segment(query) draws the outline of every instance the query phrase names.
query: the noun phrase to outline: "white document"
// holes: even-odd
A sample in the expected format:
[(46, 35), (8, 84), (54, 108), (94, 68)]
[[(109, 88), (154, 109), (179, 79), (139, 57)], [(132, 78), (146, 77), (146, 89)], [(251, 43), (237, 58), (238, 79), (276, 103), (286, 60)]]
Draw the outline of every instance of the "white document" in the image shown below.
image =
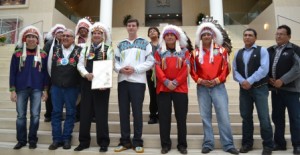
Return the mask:
[(92, 82), (92, 87), (91, 89), (111, 88), (112, 86), (112, 77), (113, 65), (113, 61), (111, 60), (102, 60), (98, 61), (94, 61), (93, 64), (93, 74), (94, 76)]

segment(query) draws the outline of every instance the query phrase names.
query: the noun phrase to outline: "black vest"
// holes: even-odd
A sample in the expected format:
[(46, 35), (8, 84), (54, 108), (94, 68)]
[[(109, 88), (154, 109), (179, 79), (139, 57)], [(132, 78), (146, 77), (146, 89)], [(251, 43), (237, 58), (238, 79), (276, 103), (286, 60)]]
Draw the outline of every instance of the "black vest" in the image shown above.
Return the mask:
[[(249, 78), (255, 71), (257, 71), (261, 64), (260, 65), (261, 57), (261, 53), (260, 55), (261, 50), (261, 46), (256, 46), (258, 47), (254, 49), (250, 57), (248, 64), (247, 63), (248, 74), (247, 74)], [(244, 49), (240, 49), (237, 54), (236, 59), (237, 70), (246, 80), (245, 69), (245, 65), (243, 61), (243, 57)], [(264, 84), (267, 84), (268, 79), (267, 76), (261, 79), (261, 80), (254, 83), (253, 84), (252, 86), (254, 87), (258, 87)]]
[[(277, 63), (276, 68), (276, 79), (278, 79), (280, 78), (288, 72), (289, 72), (294, 64), (293, 58), (295, 53), (296, 54), (300, 57), (300, 50), (299, 46), (295, 45), (292, 43), (288, 43), (287, 45), (282, 51)], [(274, 62), (275, 54), (276, 56), (276, 51), (273, 46), (272, 46), (267, 49), (269, 53), (270, 61), (269, 77), (274, 78), (272, 74), (272, 67)], [(295, 81), (293, 81), (287, 84), (284, 84), (284, 87), (295, 87)], [(274, 87), (272, 86), (270, 85), (270, 87)]]
[(53, 48), (52, 66), (51, 71), (51, 80), (52, 84), (57, 86), (64, 87), (70, 87), (79, 86), (80, 75), (77, 69), (77, 64), (79, 59), (81, 48), (82, 47), (76, 46), (75, 46), (69, 57), (69, 61), (67, 65), (63, 65), (61, 64), (61, 60), (64, 58), (62, 50), (62, 45), (58, 45)]
[[(288, 72), (292, 67), (294, 63), (292, 60), (293, 60), (294, 54), (294, 50), (293, 48), (285, 47), (282, 51), (277, 63), (276, 68), (276, 79), (278, 79)], [(269, 76), (273, 78), (272, 71), (272, 67), (274, 62), (275, 54), (276, 56), (276, 51), (273, 47), (269, 47), (271, 48), (268, 48), (270, 60), (270, 65)], [(283, 55), (284, 53), (284, 57)]]
[(95, 49), (92, 46), (90, 49), (90, 54), (94, 53), (95, 55), (93, 59), (87, 59), (86, 66), (87, 67), (85, 67), (88, 72), (91, 73), (92, 73), (93, 69), (93, 61), (103, 60), (107, 60), (107, 51), (109, 47), (106, 45), (104, 45), (104, 52), (102, 52), (100, 51), (103, 45), (102, 44), (99, 48)]

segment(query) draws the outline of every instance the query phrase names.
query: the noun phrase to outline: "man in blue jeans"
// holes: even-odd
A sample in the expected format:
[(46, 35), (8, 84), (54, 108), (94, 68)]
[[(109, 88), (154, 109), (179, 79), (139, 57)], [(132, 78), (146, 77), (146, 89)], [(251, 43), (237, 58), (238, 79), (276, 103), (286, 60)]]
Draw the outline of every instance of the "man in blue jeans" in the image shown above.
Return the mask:
[[(79, 91), (79, 87), (80, 75), (77, 69), (77, 65), (80, 55), (81, 47), (74, 45), (74, 33), (71, 29), (67, 29), (63, 31), (62, 40), (62, 45), (58, 45), (53, 48), (52, 64), (50, 69), (51, 71), (51, 77), (52, 85), (51, 89), (53, 109), (52, 114), (52, 119), (51, 123), (52, 129), (52, 137), (53, 143), (49, 146), (49, 150), (54, 150), (63, 145), (63, 149), (70, 149), (71, 147), (72, 132), (74, 127), (76, 111), (76, 102), (78, 95)], [(61, 121), (64, 104), (66, 108), (66, 117), (62, 128), (62, 121)]]
[[(196, 40), (195, 38), (196, 46), (195, 50), (192, 54), (190, 62), (191, 70), (190, 74), (193, 79), (197, 84), (197, 93), (199, 108), (200, 113), (203, 124), (204, 136), (201, 152), (205, 154), (208, 153), (214, 149), (215, 142), (214, 141), (214, 136), (212, 124), (212, 108), (214, 107), (216, 114), (218, 123), (220, 139), (223, 150), (234, 155), (239, 153), (235, 147), (232, 134), (228, 109), (228, 95), (225, 86), (226, 79), (230, 71), (228, 62), (229, 62), (228, 54), (231, 50), (231, 48), (226, 48), (223, 46), (224, 38), (221, 31), (212, 21), (212, 17), (206, 17), (203, 21), (198, 27), (196, 33)], [(230, 42), (225, 42), (229, 45), (230, 45)]]
[(18, 43), (15, 52), (12, 57), (10, 67), (10, 83), (11, 101), (16, 102), (17, 116), (16, 129), (17, 127), (17, 138), (18, 142), (13, 149), (19, 149), (26, 145), (27, 141), (27, 117), (26, 119), (28, 101), (30, 98), (30, 122), (28, 138), (29, 144), (29, 149), (35, 149), (37, 146), (38, 137), (37, 136), (37, 131), (39, 127), (39, 122), (41, 107), (41, 101), (47, 100), (48, 77), (47, 68), (47, 54), (41, 50), (39, 45), (42, 41), (42, 37), (38, 29), (32, 26), (28, 26), (23, 29), (20, 34)]
[(277, 44), (268, 48), (268, 50), (270, 57), (269, 82), (271, 91), (272, 107), (272, 119), (275, 126), (274, 139), (275, 146), (274, 147), (274, 151), (281, 150), (286, 150), (286, 141), (284, 136), (285, 132), (285, 109), (288, 109), (290, 127), (291, 139), (293, 147), (293, 151), (294, 155), (300, 155), (300, 47), (290, 42), (289, 41), (291, 37), (291, 29), (286, 25), (282, 25), (278, 27), (275, 35)]
[(268, 100), (268, 80), (267, 75), (269, 68), (269, 56), (266, 48), (261, 47), (256, 45), (255, 43), (257, 36), (257, 32), (251, 28), (247, 28), (243, 33), (243, 39), (245, 46), (236, 53), (233, 62), (233, 77), (235, 81), (239, 82), (240, 86), (240, 94), (239, 98), (240, 102), (240, 114), (243, 120), (242, 123), (242, 146), (239, 153), (246, 153), (252, 149), (253, 143), (253, 133), (254, 129), (253, 122), (253, 114), (254, 102), (256, 107), (258, 116), (260, 122), (261, 136), (263, 140), (263, 150), (262, 155), (271, 155), (273, 147), (273, 135), (272, 128), (269, 115)]

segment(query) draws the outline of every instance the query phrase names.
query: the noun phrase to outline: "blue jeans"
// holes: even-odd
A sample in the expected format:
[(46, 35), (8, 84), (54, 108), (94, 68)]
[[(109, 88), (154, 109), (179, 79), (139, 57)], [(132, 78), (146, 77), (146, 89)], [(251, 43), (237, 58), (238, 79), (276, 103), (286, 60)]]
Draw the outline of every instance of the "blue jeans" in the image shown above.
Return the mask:
[(212, 150), (214, 149), (214, 137), (212, 125), (212, 106), (214, 105), (215, 110), (217, 118), (220, 137), (220, 140), (223, 147), (223, 150), (226, 151), (232, 148), (235, 148), (233, 142), (233, 138), (231, 129), (230, 125), (230, 121), (228, 109), (228, 97), (226, 89), (224, 83), (214, 86), (216, 87), (208, 88), (206, 87), (201, 85), (197, 85), (197, 90), (198, 102), (200, 110), (199, 109), (200, 113), (202, 119), (204, 131), (204, 138), (202, 146), (202, 148), (206, 147)]
[[(60, 142), (71, 141), (75, 120), (76, 110), (76, 102), (79, 92), (79, 87), (70, 87), (66, 88), (53, 85), (52, 85), (51, 89), (52, 97), (52, 102), (53, 108), (51, 120), (52, 130), (53, 142)], [(64, 104), (65, 104), (66, 110), (66, 118), (64, 122), (64, 126), (62, 130), (62, 121), (61, 121)]]
[(266, 147), (273, 148), (273, 133), (269, 114), (268, 101), (268, 96), (269, 92), (267, 84), (262, 86), (257, 88), (252, 88), (248, 90), (246, 90), (242, 88), (240, 88), (240, 94), (239, 98), (240, 102), (240, 114), (243, 120), (242, 123), (242, 145), (253, 146), (253, 133), (254, 129), (253, 122), (253, 116), (254, 102), (256, 107), (260, 124), (260, 130), (261, 136), (263, 140), (263, 146)]
[(29, 88), (15, 92), (17, 93), (17, 104), (16, 102), (17, 118), (16, 124), (17, 132), (17, 139), (19, 143), (26, 144), (27, 142), (27, 116), (26, 118), (27, 111), (27, 107), (28, 99), (30, 99), (30, 122), (29, 133), (28, 137), (29, 143), (37, 143), (38, 140), (37, 135), (37, 131), (39, 127), (39, 122), (41, 107), (41, 101), (42, 91), (37, 89), (34, 89)]
[(300, 147), (300, 93), (298, 92), (291, 92), (283, 90), (274, 90), (271, 95), (272, 99), (272, 119), (275, 126), (274, 139), (275, 144), (282, 146), (286, 146), (286, 141), (284, 136), (285, 130), (285, 110), (287, 107), (289, 118), (291, 138), (291, 139), (293, 147)]

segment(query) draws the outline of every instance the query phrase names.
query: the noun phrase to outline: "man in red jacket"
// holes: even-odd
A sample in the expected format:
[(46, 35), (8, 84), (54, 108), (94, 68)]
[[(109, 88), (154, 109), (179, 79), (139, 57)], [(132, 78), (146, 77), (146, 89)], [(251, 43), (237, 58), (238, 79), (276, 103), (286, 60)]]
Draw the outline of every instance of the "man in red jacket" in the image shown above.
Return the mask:
[(214, 149), (214, 137), (212, 125), (212, 107), (215, 107), (216, 114), (219, 128), (220, 136), (221, 143), (223, 147), (223, 150), (232, 154), (237, 154), (239, 153), (235, 148), (233, 141), (232, 131), (231, 131), (229, 115), (228, 110), (228, 97), (226, 89), (224, 84), (228, 75), (230, 71), (228, 61), (228, 53), (226, 48), (222, 47), (223, 41), (223, 37), (221, 32), (214, 23), (207, 21), (198, 26), (196, 34), (196, 46), (195, 51), (191, 57), (191, 76), (197, 84), (197, 93), (200, 113), (203, 124), (204, 136), (202, 147), (202, 153), (208, 153)]
[(171, 125), (172, 101), (173, 101), (175, 112), (175, 116), (177, 121), (178, 137), (178, 143), (177, 147), (179, 152), (183, 154), (187, 154), (186, 127), (186, 122), (188, 107), (188, 92), (187, 79), (188, 73), (189, 55), (189, 51), (185, 48), (187, 44), (187, 37), (179, 27), (173, 25), (169, 25), (164, 27), (163, 31), (160, 37), (159, 45), (161, 46), (155, 54), (156, 63), (155, 67), (157, 79), (157, 85), (156, 89), (158, 104), (159, 121), (160, 133), (161, 144), (162, 148), (161, 153), (164, 154), (168, 153), (171, 147), (170, 131)]

